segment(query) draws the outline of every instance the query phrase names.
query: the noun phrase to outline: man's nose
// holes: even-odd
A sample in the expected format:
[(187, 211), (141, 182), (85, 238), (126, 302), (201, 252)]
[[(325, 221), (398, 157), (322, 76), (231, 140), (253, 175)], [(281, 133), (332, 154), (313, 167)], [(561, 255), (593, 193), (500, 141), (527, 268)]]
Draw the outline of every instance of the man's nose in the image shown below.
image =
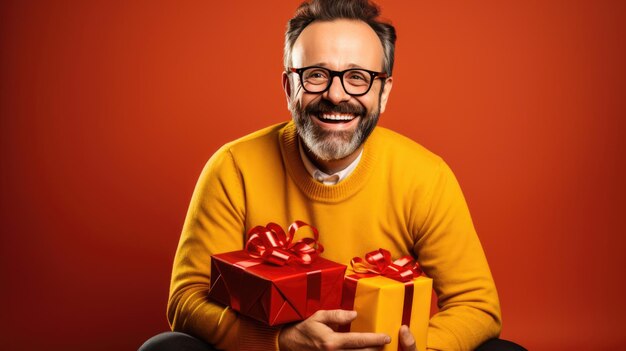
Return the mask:
[(346, 93), (343, 87), (341, 82), (340, 77), (336, 76), (332, 79), (329, 89), (325, 92), (323, 97), (328, 100), (335, 105), (350, 99), (350, 95)]

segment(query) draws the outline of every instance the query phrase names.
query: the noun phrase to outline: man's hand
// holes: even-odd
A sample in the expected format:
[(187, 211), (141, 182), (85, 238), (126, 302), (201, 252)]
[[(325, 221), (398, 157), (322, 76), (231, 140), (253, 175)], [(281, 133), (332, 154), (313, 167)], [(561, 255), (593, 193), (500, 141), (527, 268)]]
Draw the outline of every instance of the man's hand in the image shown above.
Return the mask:
[(409, 326), (404, 325), (400, 327), (399, 336), (399, 342), (401, 347), (403, 351), (417, 351), (416, 347), (416, 343), (414, 338), (408, 327)]
[(332, 350), (354, 349), (361, 350), (379, 350), (386, 344), (390, 343), (391, 339), (388, 335), (377, 333), (362, 333), (350, 332), (346, 333), (336, 332), (332, 329), (337, 327), (335, 326), (348, 324), (356, 318), (356, 312), (352, 311), (338, 310), (322, 310), (317, 312), (305, 320), (301, 322), (283, 329), (279, 336), (279, 346), (281, 351)]

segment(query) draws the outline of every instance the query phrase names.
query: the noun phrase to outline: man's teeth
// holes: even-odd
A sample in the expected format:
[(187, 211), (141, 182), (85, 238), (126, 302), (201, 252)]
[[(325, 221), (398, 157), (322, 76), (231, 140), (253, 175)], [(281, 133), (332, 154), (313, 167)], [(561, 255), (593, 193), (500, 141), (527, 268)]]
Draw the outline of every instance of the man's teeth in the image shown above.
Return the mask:
[(326, 120), (344, 121), (348, 121), (354, 119), (355, 117), (354, 115), (348, 114), (323, 114), (321, 117)]

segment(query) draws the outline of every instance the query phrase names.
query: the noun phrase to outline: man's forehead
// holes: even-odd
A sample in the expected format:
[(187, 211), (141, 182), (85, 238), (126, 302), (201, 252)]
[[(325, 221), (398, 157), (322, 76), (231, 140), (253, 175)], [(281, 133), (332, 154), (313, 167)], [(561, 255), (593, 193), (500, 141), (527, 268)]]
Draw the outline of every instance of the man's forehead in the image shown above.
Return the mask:
[(375, 70), (381, 70), (384, 53), (381, 42), (374, 30), (365, 21), (341, 19), (332, 21), (316, 21), (308, 25), (302, 32), (294, 44), (292, 52), (292, 63), (294, 67), (299, 67), (315, 65), (328, 66), (335, 69), (344, 69), (354, 67), (360, 67)]

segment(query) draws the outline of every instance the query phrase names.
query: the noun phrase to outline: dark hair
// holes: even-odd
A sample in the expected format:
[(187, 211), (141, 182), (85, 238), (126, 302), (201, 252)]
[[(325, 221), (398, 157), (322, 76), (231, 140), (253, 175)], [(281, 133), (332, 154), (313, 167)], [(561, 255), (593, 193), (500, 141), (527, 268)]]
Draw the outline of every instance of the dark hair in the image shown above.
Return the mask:
[(368, 24), (375, 32), (378, 36), (382, 44), (384, 52), (383, 70), (391, 77), (394, 61), (394, 56), (396, 36), (395, 28), (391, 24), (383, 22), (379, 20), (380, 8), (375, 4), (367, 0), (311, 0), (309, 1), (304, 1), (297, 9), (293, 18), (289, 19), (285, 36), (284, 61), (285, 69), (291, 65), (291, 54), (294, 43), (305, 28), (314, 21), (330, 21), (338, 19), (349, 19), (360, 20)]

